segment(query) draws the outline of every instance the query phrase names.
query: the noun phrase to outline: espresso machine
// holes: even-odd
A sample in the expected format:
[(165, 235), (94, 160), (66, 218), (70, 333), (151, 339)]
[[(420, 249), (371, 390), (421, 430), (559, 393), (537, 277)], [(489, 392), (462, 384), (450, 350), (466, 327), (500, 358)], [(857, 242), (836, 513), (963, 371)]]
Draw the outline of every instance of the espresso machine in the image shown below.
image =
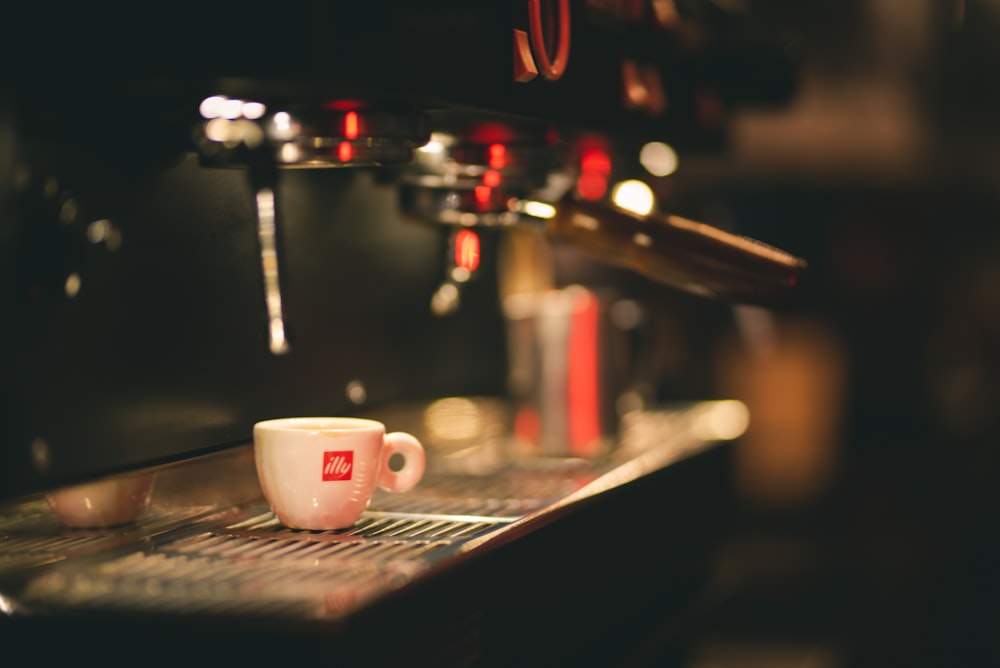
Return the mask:
[[(620, 182), (645, 184), (649, 197), (667, 181), (640, 166), (641, 149), (709, 153), (725, 150), (729, 109), (786, 105), (799, 84), (788, 32), (767, 13), (713, 2), (524, 0), (346, 3), (297, 0), (284, 3), (164, 5), (126, 13), (113, 2), (18, 8), (0, 95), (0, 263), (4, 325), (0, 330), (0, 639), (58, 655), (82, 643), (185, 655), (197, 646), (221, 657), (340, 657), (353, 666), (405, 660), (424, 665), (503, 665), (529, 650), (545, 666), (574, 661), (620, 631), (655, 606), (658, 619), (684, 625), (692, 595), (703, 585), (700, 555), (725, 520), (727, 444), (747, 418), (740, 403), (698, 394), (663, 403), (646, 355), (660, 344), (641, 328), (644, 295), (675, 295), (692, 307), (794, 309), (809, 275), (806, 261), (760, 240), (651, 205), (641, 209), (614, 201)], [(282, 528), (262, 501), (248, 450), (255, 421), (290, 415), (369, 415), (420, 435), (429, 451), (428, 478), (410, 493), (377, 496), (356, 527), (332, 533)], [(58, 489), (138, 473), (157, 476), (149, 505), (137, 520), (100, 528), (63, 527), (44, 500)], [(666, 555), (660, 549), (663, 534), (677, 539)], [(658, 539), (644, 528), (656, 516)]]

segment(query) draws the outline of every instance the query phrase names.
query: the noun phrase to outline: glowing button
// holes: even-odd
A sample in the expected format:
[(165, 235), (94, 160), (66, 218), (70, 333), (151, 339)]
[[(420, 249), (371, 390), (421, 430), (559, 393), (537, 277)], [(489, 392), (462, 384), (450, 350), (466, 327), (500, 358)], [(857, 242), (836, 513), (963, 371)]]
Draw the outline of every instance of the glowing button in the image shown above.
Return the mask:
[(455, 237), (455, 265), (471, 272), (475, 271), (478, 267), (480, 260), (480, 241), (478, 235), (473, 230), (459, 230)]
[(499, 143), (495, 143), (490, 145), (488, 149), (489, 155), (488, 163), (491, 168), (496, 169), (503, 169), (506, 165), (507, 156), (506, 155), (506, 149), (504, 145)]
[(338, 157), (341, 162), (349, 162), (353, 156), (353, 146), (348, 141), (342, 141), (338, 146)]
[(357, 112), (351, 111), (345, 115), (344, 124), (344, 136), (349, 139), (354, 139), (358, 137), (359, 133), (359, 121)]

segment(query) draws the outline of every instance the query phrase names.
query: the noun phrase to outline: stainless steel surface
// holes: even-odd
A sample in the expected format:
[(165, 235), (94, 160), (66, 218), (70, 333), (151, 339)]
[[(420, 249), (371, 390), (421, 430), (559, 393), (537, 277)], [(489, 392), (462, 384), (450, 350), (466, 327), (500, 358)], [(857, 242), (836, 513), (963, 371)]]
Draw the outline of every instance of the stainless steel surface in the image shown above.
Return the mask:
[[(707, 298), (771, 307), (787, 305), (803, 298), (801, 283), (809, 268), (806, 260), (746, 236), (731, 233), (716, 226), (665, 213), (658, 205), (645, 213), (633, 213), (607, 200), (611, 183), (625, 181), (638, 147), (617, 145), (584, 133), (560, 133), (558, 126), (506, 122), (440, 115), (435, 118), (440, 131), (431, 134), (431, 141), (414, 152), (415, 158), (401, 176), (403, 212), (417, 219), (458, 227), (538, 228), (552, 244), (561, 245), (606, 264), (622, 268), (669, 287)], [(596, 176), (603, 183), (596, 192), (588, 192), (583, 179)], [(587, 164), (599, 155), (600, 169)]]
[[(432, 468), (418, 487), (404, 494), (377, 492), (364, 516), (350, 529), (331, 531), (289, 530), (277, 521), (258, 493), (250, 445), (162, 469), (151, 506), (136, 524), (105, 530), (64, 529), (41, 498), (25, 498), (0, 510), (0, 598), (8, 615), (145, 614), (275, 620), (328, 620), (350, 615), (371, 602), (502, 540), (511, 532), (545, 524), (560, 509), (619, 486), (708, 447), (712, 442), (698, 426), (706, 412), (724, 410), (724, 402), (704, 402), (649, 414), (658, 438), (654, 446), (636, 429), (628, 430), (616, 455), (598, 460), (522, 457), (511, 451), (503, 462), (488, 454), (491, 466), (461, 469), (443, 462), (441, 449), (432, 450)], [(465, 456), (483, 456), (473, 447)]]
[(282, 305), (281, 283), (279, 273), (279, 263), (276, 239), (276, 208), (274, 190), (269, 187), (262, 187), (255, 194), (255, 208), (257, 219), (257, 233), (260, 250), (261, 264), (268, 321), (269, 348), (273, 354), (285, 354), (289, 351)]
[(808, 275), (808, 264), (805, 260), (751, 238), (731, 233), (716, 227), (677, 216), (657, 213), (640, 215), (604, 202), (593, 202), (566, 195), (555, 205), (555, 216), (545, 221), (546, 232), (558, 243), (565, 243), (604, 262), (625, 268), (665, 285), (697, 295), (737, 304), (748, 304), (769, 307), (784, 307), (802, 300), (802, 279)]

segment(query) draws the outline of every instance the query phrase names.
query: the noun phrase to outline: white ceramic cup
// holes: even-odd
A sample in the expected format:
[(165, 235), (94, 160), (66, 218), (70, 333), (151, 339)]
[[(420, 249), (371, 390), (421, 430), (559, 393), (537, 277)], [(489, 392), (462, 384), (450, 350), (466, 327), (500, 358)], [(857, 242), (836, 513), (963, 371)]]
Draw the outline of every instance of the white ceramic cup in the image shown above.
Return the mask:
[(155, 472), (143, 472), (123, 475), (61, 488), (46, 495), (47, 502), (63, 525), (70, 528), (104, 528), (133, 522), (149, 504), (155, 480)]
[[(392, 492), (404, 492), (414, 487), (423, 476), (426, 464), (424, 448), (417, 438), (405, 432), (387, 433), (384, 423), (369, 419), (342, 417), (292, 417), (262, 421), (254, 424), (253, 435), (256, 470), (264, 496), (279, 521), (290, 529), (333, 530), (352, 526), (367, 507), (377, 486)], [(403, 463), (397, 471), (392, 468), (389, 461), (397, 454), (402, 456)]]

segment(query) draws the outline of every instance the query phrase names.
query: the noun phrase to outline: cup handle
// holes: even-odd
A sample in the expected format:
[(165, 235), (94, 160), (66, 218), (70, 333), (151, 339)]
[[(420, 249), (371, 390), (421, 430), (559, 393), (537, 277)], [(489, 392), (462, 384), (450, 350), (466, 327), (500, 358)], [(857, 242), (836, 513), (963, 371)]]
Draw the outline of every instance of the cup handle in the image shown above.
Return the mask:
[[(411, 434), (404, 432), (390, 432), (385, 437), (380, 473), (378, 485), (389, 492), (404, 492), (414, 487), (421, 479), (425, 471), (426, 461), (425, 451), (419, 440)], [(397, 471), (393, 471), (389, 464), (393, 454), (400, 454), (404, 459), (404, 465)]]

